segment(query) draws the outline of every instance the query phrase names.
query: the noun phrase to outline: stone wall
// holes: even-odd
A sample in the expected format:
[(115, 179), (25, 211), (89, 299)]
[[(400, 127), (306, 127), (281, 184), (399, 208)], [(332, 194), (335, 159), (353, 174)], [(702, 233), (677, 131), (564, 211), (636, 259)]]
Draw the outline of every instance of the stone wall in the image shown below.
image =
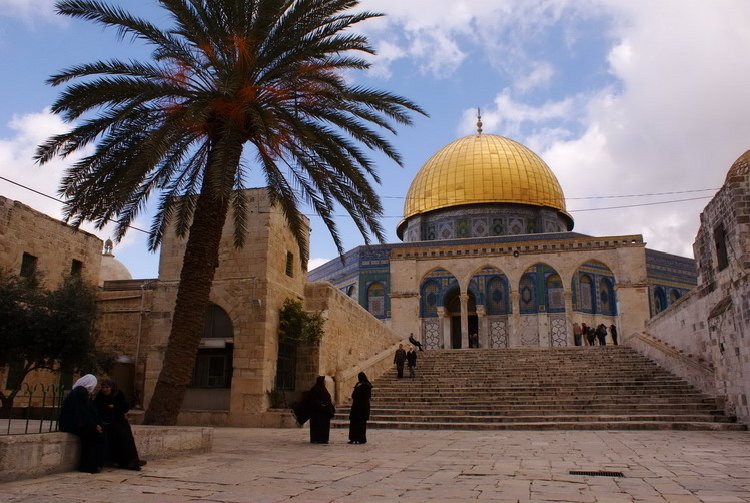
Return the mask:
[[(53, 433), (0, 436), (0, 483), (75, 470), (80, 454), (80, 442), (72, 433)], [(210, 451), (213, 440), (213, 430), (209, 428), (190, 428), (133, 426), (133, 434), (140, 457), (147, 460)]]
[(86, 232), (75, 230), (61, 221), (48, 216), (21, 203), (0, 196), (0, 269), (11, 274), (20, 275), (24, 252), (36, 258), (36, 269), (41, 275), (45, 287), (51, 289), (56, 288), (71, 271), (74, 259), (81, 264), (80, 274), (87, 283), (96, 285), (98, 281), (103, 243), (97, 236)]
[[(317, 374), (333, 377), (335, 398), (337, 402), (343, 401), (349, 396), (354, 385), (359, 371), (365, 371), (371, 380), (377, 378), (387, 369), (393, 366), (392, 362), (394, 347), (402, 338), (393, 332), (390, 328), (374, 317), (354, 301), (328, 283), (308, 283), (305, 288), (305, 308), (311, 311), (323, 311), (326, 320), (324, 337), (320, 344), (317, 359)], [(314, 381), (314, 376), (310, 376), (310, 386)], [(388, 355), (377, 359), (378, 355)]]
[[(701, 225), (693, 247), (698, 264), (699, 282), (695, 290), (648, 323), (647, 328), (648, 334), (685, 355), (707, 363), (713, 371), (705, 386), (713, 389), (717, 395), (726, 397), (727, 411), (735, 413), (741, 421), (750, 422), (750, 382), (747, 378), (750, 373), (750, 280), (750, 150), (736, 161), (728, 173), (725, 183), (701, 214)], [(666, 359), (665, 367), (680, 375), (684, 374), (679, 364)]]
[[(74, 261), (80, 262), (80, 274), (84, 281), (93, 285), (97, 284), (100, 270), (103, 242), (93, 234), (76, 230), (62, 222), (19, 202), (0, 196), (0, 271), (7, 274), (20, 275), (24, 253), (36, 258), (36, 270), (39, 274), (44, 288), (53, 289), (59, 287), (65, 277), (70, 275)], [(37, 371), (27, 376), (24, 382), (36, 396), (41, 387), (59, 383), (60, 373), (45, 371)], [(5, 388), (8, 370), (0, 367), (0, 384)], [(38, 400), (34, 399), (32, 403), (39, 404)]]

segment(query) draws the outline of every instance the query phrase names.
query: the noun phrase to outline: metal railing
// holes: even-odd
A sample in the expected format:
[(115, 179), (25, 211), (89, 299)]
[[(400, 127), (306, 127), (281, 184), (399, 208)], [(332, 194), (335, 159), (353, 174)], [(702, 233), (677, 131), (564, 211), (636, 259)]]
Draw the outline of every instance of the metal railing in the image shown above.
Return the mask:
[(66, 390), (64, 386), (53, 384), (35, 384), (31, 386), (27, 384), (23, 384), (22, 388), (15, 396), (12, 407), (0, 412), (0, 435), (16, 435), (45, 433), (58, 431), (58, 420), (60, 409)]

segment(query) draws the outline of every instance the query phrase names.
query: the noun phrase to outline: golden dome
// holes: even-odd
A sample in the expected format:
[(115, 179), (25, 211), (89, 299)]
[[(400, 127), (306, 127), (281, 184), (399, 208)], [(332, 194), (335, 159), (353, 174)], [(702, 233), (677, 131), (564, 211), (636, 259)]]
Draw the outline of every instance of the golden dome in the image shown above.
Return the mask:
[(566, 212), (564, 194), (556, 177), (544, 161), (527, 147), (505, 137), (488, 134), (476, 134), (461, 138), (445, 146), (431, 157), (416, 175), (407, 193), (404, 209), (404, 221), (412, 216), (443, 208), (470, 204), (493, 203), (513, 203), (554, 208), (563, 213), (567, 219), (573, 220)]

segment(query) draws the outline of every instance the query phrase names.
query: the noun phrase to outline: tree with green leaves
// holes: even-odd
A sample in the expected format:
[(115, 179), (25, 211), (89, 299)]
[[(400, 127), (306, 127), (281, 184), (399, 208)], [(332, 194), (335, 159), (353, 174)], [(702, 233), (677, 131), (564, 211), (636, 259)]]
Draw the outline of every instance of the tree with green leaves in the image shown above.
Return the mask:
[(36, 278), (24, 278), (0, 274), (0, 366), (14, 366), (14, 371), (9, 373), (9, 380), (6, 384), (8, 395), (0, 394), (3, 416), (10, 410), (26, 376), (37, 370), (59, 371), (62, 367), (70, 372), (77, 370), (90, 371), (97, 367), (98, 354), (95, 348), (96, 293), (94, 288), (83, 283), (80, 278), (74, 276), (66, 278), (58, 288), (50, 291), (42, 289)]
[(69, 167), (59, 190), (66, 200), (65, 217), (76, 226), (91, 220), (101, 227), (115, 220), (115, 236), (119, 241), (152, 194), (159, 197), (148, 245), (155, 250), (170, 227), (187, 241), (171, 331), (162, 368), (144, 421), (153, 424), (174, 424), (192, 372), (216, 267), (221, 232), (230, 211), (234, 221), (234, 242), (239, 248), (246, 238), (246, 203), (242, 190), (252, 172), (264, 176), (271, 201), (281, 209), (300, 246), (300, 257), (307, 258), (305, 227), (300, 204), (309, 205), (325, 222), (341, 254), (343, 249), (333, 216), (338, 206), (349, 214), (368, 244), (372, 236), (383, 241), (382, 205), (372, 185), (381, 181), (368, 151), (379, 151), (400, 165), (402, 159), (383, 132), (396, 133), (396, 125), (410, 125), (412, 113), (424, 113), (414, 102), (392, 93), (351, 84), (350, 74), (370, 67), (365, 57), (374, 53), (365, 36), (354, 31), (354, 26), (381, 14), (356, 11), (358, 0), (159, 0), (172, 25), (165, 29), (120, 9), (95, 0), (62, 0), (56, 4), (58, 13), (108, 26), (153, 48), (150, 61), (107, 60), (71, 67), (48, 79), (53, 86), (68, 85), (51, 109), (75, 126), (71, 131), (53, 137), (39, 147), (35, 158), (42, 165), (57, 156), (65, 157), (93, 144), (93, 151)]

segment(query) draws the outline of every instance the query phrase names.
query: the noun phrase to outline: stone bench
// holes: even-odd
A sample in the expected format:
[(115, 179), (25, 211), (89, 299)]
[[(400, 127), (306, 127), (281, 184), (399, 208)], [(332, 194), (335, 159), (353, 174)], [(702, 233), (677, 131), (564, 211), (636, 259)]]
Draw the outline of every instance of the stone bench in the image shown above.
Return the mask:
[[(68, 433), (49, 433), (0, 436), (0, 482), (5, 482), (63, 472), (76, 470), (79, 457), (80, 445), (76, 436)], [(173, 427), (132, 425), (132, 429), (140, 457), (147, 460), (170, 457), (186, 454), (207, 452), (211, 450), (213, 439), (213, 429), (200, 427)]]

